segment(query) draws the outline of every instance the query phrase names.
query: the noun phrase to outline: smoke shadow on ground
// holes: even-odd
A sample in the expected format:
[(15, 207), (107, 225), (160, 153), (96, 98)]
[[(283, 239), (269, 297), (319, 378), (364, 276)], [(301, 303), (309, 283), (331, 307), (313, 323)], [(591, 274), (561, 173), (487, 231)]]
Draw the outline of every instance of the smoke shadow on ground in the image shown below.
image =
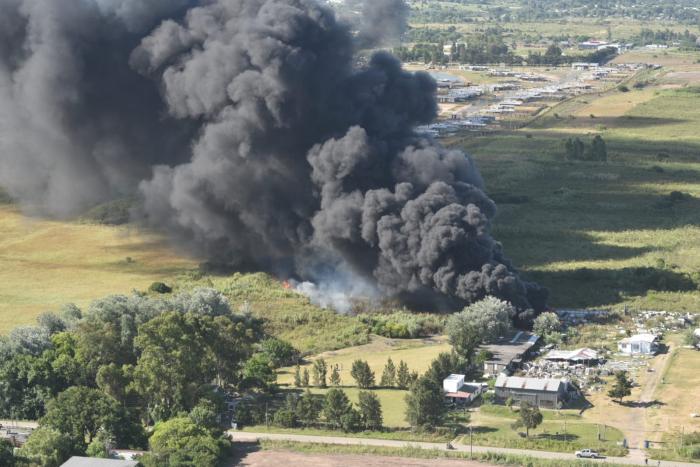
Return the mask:
[[(632, 296), (645, 296), (649, 291), (664, 292), (687, 292), (697, 290), (698, 284), (689, 275), (671, 270), (648, 267), (632, 267), (616, 269), (597, 269), (581, 268), (572, 270), (556, 271), (531, 271), (525, 274), (526, 279), (535, 280), (548, 287), (552, 292), (550, 304), (564, 303), (571, 307), (598, 307), (622, 302)], [(568, 291), (567, 296), (562, 296), (560, 291)]]
[[(643, 247), (630, 247), (606, 244), (594, 235), (585, 232), (563, 231), (515, 232), (504, 230), (499, 232), (501, 241), (506, 245), (506, 249), (511, 255), (516, 252), (518, 266), (530, 268), (542, 267), (552, 263), (564, 262), (624, 260), (634, 258), (655, 251), (659, 251), (659, 248)], [(561, 248), (562, 244), (570, 245), (567, 249)]]
[[(573, 118), (563, 116), (558, 119), (548, 119), (532, 126), (533, 129), (547, 127), (545, 128), (559, 127), (574, 128), (587, 127), (592, 124), (597, 125), (602, 125), (609, 128), (624, 129), (636, 129), (647, 128), (686, 123), (691, 120), (672, 118), (663, 118), (632, 116), (625, 116), (621, 117), (617, 116), (608, 117), (604, 116), (599, 117), (592, 113), (593, 117), (589, 115), (580, 115)], [(546, 134), (555, 135), (544, 130), (542, 134)]]

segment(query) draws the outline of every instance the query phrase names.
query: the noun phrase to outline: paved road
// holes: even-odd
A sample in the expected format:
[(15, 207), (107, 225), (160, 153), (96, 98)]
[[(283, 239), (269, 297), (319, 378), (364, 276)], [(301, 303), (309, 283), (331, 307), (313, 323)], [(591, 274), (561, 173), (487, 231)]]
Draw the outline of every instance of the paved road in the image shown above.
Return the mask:
[[(235, 431), (228, 431), (234, 441), (243, 442), (252, 442), (260, 440), (273, 440), (329, 444), (379, 446), (400, 448), (405, 447), (415, 447), (426, 449), (446, 450), (446, 445), (442, 443), (412, 442), (378, 439), (323, 436), (318, 436), (287, 434), (259, 433)], [(472, 450), (476, 453), (494, 452), (499, 453), (528, 456), (537, 458), (571, 460), (577, 459), (573, 454), (553, 452), (490, 447), (474, 446)], [(640, 464), (638, 459), (610, 457), (598, 461), (602, 463), (613, 463), (629, 465), (644, 465), (643, 460)], [(664, 467), (699, 467), (700, 464), (662, 461), (660, 465)], [(456, 451), (469, 452), (470, 446), (458, 444), (453, 442)], [(650, 461), (649, 465), (657, 465), (655, 461)]]

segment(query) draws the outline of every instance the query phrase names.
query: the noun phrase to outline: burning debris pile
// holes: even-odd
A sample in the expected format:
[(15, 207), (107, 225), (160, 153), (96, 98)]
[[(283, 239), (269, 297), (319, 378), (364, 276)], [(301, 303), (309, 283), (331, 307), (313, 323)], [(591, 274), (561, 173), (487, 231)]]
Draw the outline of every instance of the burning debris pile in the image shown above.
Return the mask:
[[(0, 184), (25, 205), (59, 216), (72, 215), (96, 203), (138, 190), (142, 198), (141, 221), (164, 230), (196, 253), (242, 268), (264, 269), (282, 276), (314, 280), (323, 289), (329, 270), (344, 277), (329, 290), (348, 291), (357, 279), (375, 284), (381, 294), (412, 304), (452, 309), (490, 294), (511, 301), (522, 313), (523, 322), (545, 306), (546, 290), (521, 280), (490, 232), (496, 206), (484, 193), (482, 180), (471, 159), (460, 151), (446, 149), (412, 131), (415, 126), (431, 122), (436, 117), (435, 82), (427, 74), (406, 72), (392, 55), (377, 52), (361, 70), (352, 65), (358, 42), (347, 24), (337, 20), (332, 10), (314, 0), (90, 0), (66, 3), (49, 0), (0, 0)], [(368, 15), (384, 11), (384, 1), (363, 10)], [(377, 18), (366, 18), (368, 26)]]

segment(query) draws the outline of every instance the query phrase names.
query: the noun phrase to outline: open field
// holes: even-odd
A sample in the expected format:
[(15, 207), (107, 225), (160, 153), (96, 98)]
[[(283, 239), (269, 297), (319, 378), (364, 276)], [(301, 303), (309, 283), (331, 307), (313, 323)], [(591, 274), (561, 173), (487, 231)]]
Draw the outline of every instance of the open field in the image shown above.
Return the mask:
[(0, 205), (0, 333), (4, 333), (17, 325), (31, 323), (38, 314), (44, 311), (58, 309), (61, 305), (71, 302), (83, 307), (95, 298), (111, 294), (129, 293), (134, 289), (144, 290), (153, 282), (167, 279), (197, 267), (196, 263), (183, 255), (179, 255), (158, 236), (127, 228), (59, 222), (26, 217), (9, 205)]
[[(680, 60), (659, 73), (644, 77), (650, 81), (644, 88), (580, 96), (554, 108), (527, 128), (479, 137), (467, 137), (455, 143), (475, 156), (485, 180), (487, 189), (499, 205), (499, 213), (495, 223), (495, 235), (504, 245), (505, 251), (528, 276), (551, 288), (551, 305), (566, 307), (609, 307), (625, 305), (641, 308), (697, 311), (700, 307), (700, 295), (693, 275), (700, 267), (700, 210), (697, 206), (700, 192), (700, 96), (686, 79), (679, 87), (679, 74), (670, 83), (666, 77), (681, 68), (685, 72), (700, 71), (700, 66), (687, 65)], [(577, 136), (588, 142), (593, 134), (601, 134), (608, 146), (608, 162), (569, 161), (564, 158), (563, 143), (566, 137)], [(670, 201), (670, 192), (686, 193), (679, 202)]]

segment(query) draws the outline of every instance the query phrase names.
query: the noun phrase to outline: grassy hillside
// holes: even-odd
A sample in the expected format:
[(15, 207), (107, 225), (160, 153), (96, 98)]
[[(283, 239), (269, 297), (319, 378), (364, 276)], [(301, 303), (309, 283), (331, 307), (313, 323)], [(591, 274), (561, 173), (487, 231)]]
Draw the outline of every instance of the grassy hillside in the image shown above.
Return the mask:
[[(495, 224), (495, 234), (514, 261), (531, 278), (551, 288), (551, 304), (564, 307), (574, 306), (591, 307), (628, 305), (658, 309), (699, 310), (698, 273), (700, 266), (700, 88), (692, 87), (700, 73), (700, 65), (688, 65), (688, 55), (661, 71), (638, 79), (649, 83), (645, 87), (624, 92), (616, 90), (601, 95), (583, 96), (559, 105), (526, 128), (517, 131), (464, 139), (455, 143), (474, 155), (482, 171), (489, 192), (499, 203), (499, 214)], [(588, 142), (597, 133), (608, 143), (608, 162), (569, 161), (564, 158), (563, 142), (568, 137), (577, 136)]]
[(113, 227), (57, 222), (26, 217), (10, 204), (0, 204), (0, 333), (4, 333), (16, 325), (31, 323), (39, 313), (59, 307), (69, 301), (84, 307), (93, 299), (109, 294), (129, 293), (134, 289), (145, 289), (154, 281), (173, 276), (196, 267), (195, 261), (176, 253), (159, 236), (135, 231), (126, 227)]
[(124, 226), (95, 225), (78, 222), (59, 222), (26, 217), (10, 204), (0, 204), (0, 333), (5, 333), (17, 325), (31, 324), (41, 312), (58, 309), (63, 304), (74, 303), (82, 307), (97, 298), (112, 294), (127, 294), (134, 290), (146, 290), (153, 281), (164, 281), (182, 290), (197, 287), (215, 287), (226, 294), (234, 308), (245, 306), (255, 314), (268, 319), (269, 331), (286, 339), (304, 351), (320, 351), (365, 343), (368, 339), (367, 328), (357, 320), (315, 307), (305, 297), (283, 288), (279, 282), (264, 274), (241, 274), (219, 277), (199, 273), (196, 260), (179, 254), (159, 236)]

